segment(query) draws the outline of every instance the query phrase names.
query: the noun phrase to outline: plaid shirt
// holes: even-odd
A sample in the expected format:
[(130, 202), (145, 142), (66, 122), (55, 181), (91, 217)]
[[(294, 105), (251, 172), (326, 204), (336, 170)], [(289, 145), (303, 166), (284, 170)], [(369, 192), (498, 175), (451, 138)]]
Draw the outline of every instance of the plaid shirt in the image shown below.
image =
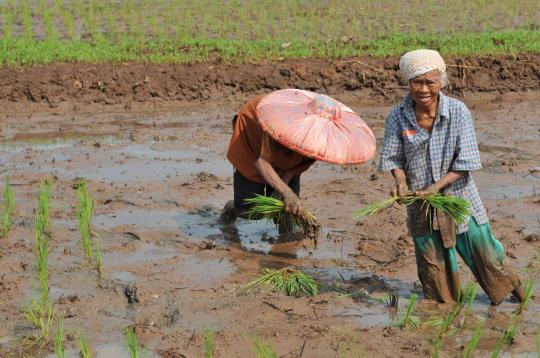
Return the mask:
[[(446, 96), (440, 91), (437, 113), (434, 125), (431, 133), (420, 127), (417, 123), (412, 99), (409, 93), (400, 104), (393, 108), (387, 118), (385, 128), (384, 141), (379, 168), (382, 172), (399, 168), (405, 171), (409, 188), (412, 191), (423, 189), (439, 180), (449, 171), (468, 171), (465, 175), (444, 189), (445, 193), (466, 199), (470, 202), (472, 215), (476, 220), (478, 225), (488, 223), (488, 218), (470, 171), (480, 169), (481, 162), (471, 115), (465, 104), (458, 100)], [(411, 235), (415, 236), (415, 222), (420, 218), (415, 218), (415, 207), (408, 207), (408, 225)], [(467, 231), (467, 220), (457, 226), (457, 235)]]

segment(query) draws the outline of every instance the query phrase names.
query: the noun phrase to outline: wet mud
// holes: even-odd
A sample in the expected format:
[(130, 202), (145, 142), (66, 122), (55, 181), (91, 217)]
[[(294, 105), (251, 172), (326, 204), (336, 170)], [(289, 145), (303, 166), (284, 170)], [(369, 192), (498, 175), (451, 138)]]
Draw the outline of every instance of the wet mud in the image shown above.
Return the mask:
[[(348, 357), (355, 346), (365, 350), (368, 357), (415, 357), (432, 355), (433, 328), (424, 325), (417, 329), (399, 329), (393, 324), (397, 313), (385, 304), (386, 294), (399, 294), (402, 310), (413, 292), (422, 296), (417, 276), (412, 241), (407, 235), (404, 209), (396, 205), (381, 215), (357, 222), (352, 219), (352, 212), (366, 203), (386, 197), (392, 181), (390, 176), (376, 172), (376, 160), (361, 166), (345, 167), (316, 163), (303, 177), (302, 198), (324, 225), (316, 248), (308, 241), (291, 241), (279, 236), (277, 228), (268, 222), (240, 221), (233, 227), (218, 226), (219, 209), (232, 197), (232, 169), (225, 158), (234, 106), (226, 105), (218, 111), (215, 107), (187, 106), (148, 111), (129, 110), (73, 113), (66, 116), (49, 112), (1, 113), (0, 175), (10, 176), (17, 202), (15, 224), (7, 238), (0, 240), (0, 356), (20, 356), (21, 339), (35, 331), (19, 312), (33, 297), (37, 286), (33, 271), (33, 216), (39, 179), (54, 178), (50, 267), (51, 296), (71, 338), (66, 342), (70, 356), (77, 357), (74, 333), (85, 331), (98, 357), (127, 357), (121, 330), (134, 324), (141, 342), (148, 347), (153, 357), (199, 357), (202, 353), (202, 327), (211, 327), (215, 332), (216, 357), (252, 357), (250, 336), (271, 337), (281, 357)], [(506, 247), (510, 263), (520, 271), (520, 276), (540, 283), (540, 219), (540, 180), (536, 170), (540, 151), (539, 98), (523, 96), (494, 102), (470, 99), (467, 103), (473, 112), (484, 168), (474, 176), (490, 217), (494, 233)], [(243, 286), (256, 278), (261, 268), (293, 265), (314, 276), (323, 284), (321, 294), (311, 298), (293, 298), (266, 291), (244, 292)], [(101, 279), (85, 264), (76, 215), (77, 196), (73, 186), (81, 178), (87, 178), (95, 204), (93, 227), (102, 242), (104, 270)], [(489, 328), (479, 346), (479, 354), (487, 357), (517, 304), (508, 299), (495, 308), (481, 289), (474, 305), (474, 319)], [(514, 343), (504, 350), (517, 357), (535, 353), (534, 337), (540, 320), (540, 306), (536, 298), (530, 305)], [(372, 126), (380, 146), (389, 106), (345, 101)], [(442, 356), (461, 356), (472, 331), (467, 327), (443, 339)], [(423, 321), (439, 317), (449, 308), (419, 299), (418, 314)], [(463, 282), (471, 281), (473, 276), (462, 267)], [(36, 355), (48, 357), (53, 353), (47, 347)]]

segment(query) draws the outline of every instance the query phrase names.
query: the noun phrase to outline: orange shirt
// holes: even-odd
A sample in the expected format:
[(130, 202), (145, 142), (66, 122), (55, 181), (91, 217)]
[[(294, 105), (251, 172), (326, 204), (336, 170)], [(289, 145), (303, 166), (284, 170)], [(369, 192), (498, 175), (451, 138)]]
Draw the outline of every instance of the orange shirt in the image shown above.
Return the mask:
[(279, 175), (286, 171), (291, 171), (297, 176), (309, 168), (314, 160), (292, 150), (287, 149), (278, 143), (270, 139), (264, 132), (258, 121), (256, 111), (257, 106), (264, 97), (263, 94), (252, 99), (240, 108), (228, 150), (227, 154), (227, 158), (240, 173), (248, 179), (258, 183), (265, 184), (265, 181), (254, 164), (260, 156), (264, 138), (269, 139), (270, 155), (265, 156), (269, 162)]

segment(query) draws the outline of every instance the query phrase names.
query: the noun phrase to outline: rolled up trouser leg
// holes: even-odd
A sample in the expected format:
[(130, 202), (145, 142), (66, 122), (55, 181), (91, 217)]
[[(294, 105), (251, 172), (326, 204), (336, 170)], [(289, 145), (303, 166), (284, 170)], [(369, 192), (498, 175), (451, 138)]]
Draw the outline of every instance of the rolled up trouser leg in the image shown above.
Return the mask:
[(431, 235), (413, 238), (419, 279), (421, 281), (425, 297), (439, 302), (452, 303), (456, 301), (459, 295), (460, 285), (459, 274), (459, 270), (456, 259), (456, 253), (455, 248), (444, 249), (439, 231), (433, 230)]
[(456, 248), (463, 260), (471, 270), (482, 288), (491, 300), (493, 304), (498, 304), (512, 291), (520, 287), (520, 280), (515, 270), (510, 266), (506, 257), (503, 245), (493, 236), (489, 223), (478, 226), (475, 219), (471, 217), (468, 223), (468, 231), (457, 236)]

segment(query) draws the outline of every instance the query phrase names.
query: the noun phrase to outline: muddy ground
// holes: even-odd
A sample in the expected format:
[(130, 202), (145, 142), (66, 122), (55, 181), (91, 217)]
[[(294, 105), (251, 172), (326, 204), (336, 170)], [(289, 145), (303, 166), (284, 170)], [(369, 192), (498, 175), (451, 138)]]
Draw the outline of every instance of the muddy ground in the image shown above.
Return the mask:
[[(85, 332), (98, 357), (128, 357), (123, 345), (122, 329), (135, 324), (140, 339), (149, 349), (153, 357), (201, 357), (203, 326), (214, 329), (216, 357), (253, 357), (250, 340), (254, 335), (271, 338), (281, 357), (349, 357), (357, 347), (367, 352), (366, 357), (415, 357), (431, 355), (434, 329), (426, 324), (416, 329), (399, 329), (393, 323), (393, 311), (378, 300), (388, 293), (400, 294), (402, 308), (412, 292), (420, 294), (411, 239), (406, 233), (404, 208), (395, 207), (380, 215), (357, 223), (350, 214), (363, 204), (386, 197), (392, 179), (376, 171), (376, 160), (353, 168), (316, 163), (303, 177), (301, 196), (325, 226), (316, 250), (310, 242), (281, 242), (274, 225), (261, 222), (239, 222), (236, 228), (223, 228), (216, 223), (220, 207), (232, 197), (232, 169), (224, 157), (231, 132), (230, 120), (242, 99), (251, 93), (291, 86), (321, 90), (319, 85), (269, 79), (284, 66), (323, 71), (316, 64), (367, 72), (366, 67), (315, 61), (308, 63), (262, 64), (267, 77), (242, 81), (244, 74), (232, 85), (225, 80), (236, 73), (219, 70), (221, 79), (193, 80), (194, 89), (186, 89), (186, 94), (146, 96), (138, 104), (136, 87), (147, 91), (153, 83), (164, 91), (169, 82), (157, 80), (158, 68), (169, 78), (169, 68), (185, 77), (188, 67), (155, 66), (145, 82), (144, 65), (92, 66), (79, 68), (71, 65), (24, 69), (18, 78), (15, 69), (1, 69), (1, 176), (10, 175), (18, 204), (14, 228), (0, 244), (0, 356), (46, 356), (52, 352), (48, 346), (34, 353), (21, 351), (23, 337), (36, 333), (19, 311), (30, 301), (37, 286), (33, 270), (33, 216), (39, 179), (54, 178), (52, 249), (50, 259), (50, 286), (58, 316), (64, 316), (70, 356), (76, 357), (75, 333)], [(496, 92), (489, 98), (472, 95), (479, 88), (468, 89), (464, 98), (474, 116), (484, 168), (474, 175), (491, 220), (494, 232), (507, 249), (509, 261), (520, 270), (522, 276), (540, 283), (540, 162), (540, 95), (535, 91), (498, 92), (512, 81), (503, 80), (483, 89)], [(244, 292), (241, 287), (256, 278), (261, 268), (294, 265), (315, 276), (324, 286), (321, 294), (312, 298), (293, 298), (265, 291)], [(357, 84), (347, 93), (345, 81), (325, 88), (359, 112), (374, 131), (380, 146), (387, 112), (403, 92), (401, 88), (389, 89), (394, 80), (390, 74), (385, 98), (372, 87)], [(91, 194), (96, 200), (93, 224), (104, 249), (104, 272), (101, 278), (84, 262), (75, 210), (77, 199), (73, 186), (80, 177), (88, 179)], [(482, 322), (488, 329), (479, 344), (479, 357), (489, 355), (516, 305), (509, 299), (494, 308), (481, 290), (474, 305), (474, 322)], [(540, 318), (538, 299), (530, 305), (514, 343), (504, 350), (514, 357), (535, 356), (535, 336)], [(126, 70), (141, 76), (140, 85), (113, 93), (91, 89), (99, 74)], [(442, 339), (442, 357), (460, 356), (471, 335), (470, 325)], [(419, 317), (424, 321), (442, 316), (449, 308), (420, 300)], [(538, 89), (536, 64), (524, 62), (531, 72), (514, 72), (526, 89)], [(139, 301), (129, 305), (124, 291), (127, 286), (137, 287)], [(199, 98), (215, 99), (223, 92), (223, 102), (201, 102)], [(472, 281), (471, 273), (462, 266), (464, 281)], [(198, 85), (210, 89), (208, 95), (197, 91)], [(490, 79), (497, 74), (479, 71)], [(69, 87), (80, 80), (82, 88)], [(314, 81), (309, 71), (305, 81)]]

